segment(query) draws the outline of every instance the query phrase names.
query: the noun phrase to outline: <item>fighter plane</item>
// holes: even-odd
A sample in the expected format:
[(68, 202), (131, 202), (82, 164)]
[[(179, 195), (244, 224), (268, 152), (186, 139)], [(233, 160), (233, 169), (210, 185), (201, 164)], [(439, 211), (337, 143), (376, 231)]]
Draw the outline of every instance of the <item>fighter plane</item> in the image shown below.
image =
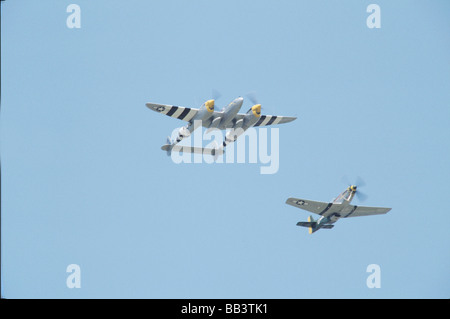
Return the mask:
[(372, 215), (385, 214), (391, 210), (391, 208), (375, 207), (358, 206), (350, 204), (355, 195), (358, 195), (357, 186), (355, 185), (351, 185), (335, 199), (330, 203), (294, 198), (288, 198), (285, 203), (322, 216), (317, 221), (310, 215), (307, 222), (298, 222), (296, 226), (308, 227), (310, 235), (320, 229), (330, 229), (334, 227), (334, 223), (340, 218), (344, 218), (360, 216), (367, 216)]
[[(229, 129), (233, 129), (227, 133), (222, 145), (210, 150), (212, 155), (216, 154), (219, 152), (223, 153), (223, 149), (230, 143), (235, 141), (244, 131), (251, 127), (257, 127), (287, 123), (296, 119), (296, 117), (279, 116), (269, 115), (261, 115), (261, 104), (255, 104), (245, 113), (238, 113), (242, 106), (244, 99), (239, 96), (220, 111), (215, 111), (215, 99), (205, 101), (199, 109), (179, 106), (153, 103), (146, 103), (147, 107), (154, 111), (168, 116), (188, 122), (187, 125), (179, 129), (177, 137), (173, 142), (169, 137), (165, 146), (164, 144), (161, 148), (170, 154), (175, 145), (182, 141), (184, 138), (189, 137), (192, 132), (200, 126), (194, 123), (201, 123), (201, 125), (209, 130), (216, 129), (222, 130)], [(197, 148), (191, 147), (189, 148), (177, 148), (181, 151), (194, 152), (204, 152), (205, 148)]]

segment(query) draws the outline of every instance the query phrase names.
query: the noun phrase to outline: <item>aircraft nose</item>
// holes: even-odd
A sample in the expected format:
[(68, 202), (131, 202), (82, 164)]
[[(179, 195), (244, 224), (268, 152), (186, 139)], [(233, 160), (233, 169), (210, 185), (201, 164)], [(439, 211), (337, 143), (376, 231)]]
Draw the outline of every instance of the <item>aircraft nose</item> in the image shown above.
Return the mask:
[(232, 106), (233, 104), (233, 108), (238, 108), (240, 109), (243, 103), (243, 98), (241, 97), (237, 97), (239, 98), (235, 98), (231, 103)]

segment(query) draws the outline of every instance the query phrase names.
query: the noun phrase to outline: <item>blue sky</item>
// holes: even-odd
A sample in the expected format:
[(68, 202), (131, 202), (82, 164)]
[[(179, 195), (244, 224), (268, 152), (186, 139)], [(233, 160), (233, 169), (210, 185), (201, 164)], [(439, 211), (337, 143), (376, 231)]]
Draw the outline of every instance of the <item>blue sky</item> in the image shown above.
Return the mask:
[[(450, 173), (450, 37), (450, 3), (444, 1), (136, 1), (2, 1), (1, 51), (2, 275), (2, 295), (7, 298), (448, 298), (450, 293), (449, 214), (447, 205)], [(278, 126), (280, 138), (280, 162), (277, 174), (260, 175), (261, 163), (231, 164), (175, 164), (160, 149), (168, 134), (185, 123), (154, 113), (144, 106), (149, 102), (196, 107), (211, 96), (212, 88), (223, 94), (217, 104), (220, 108), (237, 97), (255, 91), (266, 113), (299, 117), (295, 122)], [(359, 175), (367, 182), (363, 190), (369, 197), (362, 205), (393, 207), (387, 215), (339, 220), (333, 230), (322, 230), (312, 235), (295, 223), (306, 220), (309, 214), (284, 203), (289, 196), (328, 202), (346, 188), (342, 176), (354, 181)], [(73, 2), (81, 7), (81, 29), (66, 28), (67, 6)], [(366, 7), (373, 2), (381, 7), (381, 29), (368, 29)], [(77, 263), (81, 269), (81, 288), (68, 289), (66, 266)], [(381, 270), (381, 288), (368, 289), (366, 267), (377, 263)], [(251, 104), (244, 100), (244, 112)]]

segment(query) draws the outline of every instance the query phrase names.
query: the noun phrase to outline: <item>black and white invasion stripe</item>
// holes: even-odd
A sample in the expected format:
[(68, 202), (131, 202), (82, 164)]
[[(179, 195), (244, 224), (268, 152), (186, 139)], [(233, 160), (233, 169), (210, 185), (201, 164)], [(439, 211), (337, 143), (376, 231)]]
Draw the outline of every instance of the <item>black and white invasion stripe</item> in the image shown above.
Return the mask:
[(279, 123), (281, 121), (282, 117), (282, 116), (264, 115), (262, 115), (259, 119), (254, 125), (255, 127), (260, 126), (275, 125)]
[(189, 122), (197, 113), (198, 110), (185, 107), (178, 106), (172, 105), (165, 105), (161, 104), (147, 103), (146, 105), (152, 110), (165, 115), (182, 120), (187, 121)]

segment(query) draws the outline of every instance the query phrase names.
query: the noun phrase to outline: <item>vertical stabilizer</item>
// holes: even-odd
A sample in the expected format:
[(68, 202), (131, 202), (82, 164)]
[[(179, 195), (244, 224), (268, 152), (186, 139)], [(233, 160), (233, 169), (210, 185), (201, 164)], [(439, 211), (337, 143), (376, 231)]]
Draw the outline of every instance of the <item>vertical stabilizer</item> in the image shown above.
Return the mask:
[[(311, 215), (308, 217), (308, 222), (312, 223), (316, 222), (315, 221)], [(312, 226), (310, 226), (308, 227), (309, 233), (310, 234), (314, 233), (313, 232), (313, 230)]]

